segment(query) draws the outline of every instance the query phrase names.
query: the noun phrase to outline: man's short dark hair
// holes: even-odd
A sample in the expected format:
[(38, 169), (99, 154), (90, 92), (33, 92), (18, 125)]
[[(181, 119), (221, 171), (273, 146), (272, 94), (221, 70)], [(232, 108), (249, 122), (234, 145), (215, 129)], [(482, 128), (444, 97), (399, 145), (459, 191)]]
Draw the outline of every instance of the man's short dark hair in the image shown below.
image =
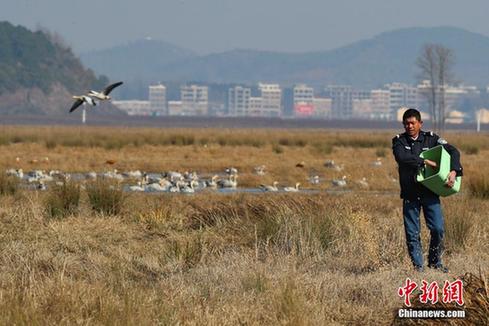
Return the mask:
[(409, 118), (414, 117), (418, 120), (416, 121), (421, 121), (421, 116), (420, 112), (416, 109), (412, 108), (408, 108), (404, 113), (402, 118), (403, 122), (407, 120)]

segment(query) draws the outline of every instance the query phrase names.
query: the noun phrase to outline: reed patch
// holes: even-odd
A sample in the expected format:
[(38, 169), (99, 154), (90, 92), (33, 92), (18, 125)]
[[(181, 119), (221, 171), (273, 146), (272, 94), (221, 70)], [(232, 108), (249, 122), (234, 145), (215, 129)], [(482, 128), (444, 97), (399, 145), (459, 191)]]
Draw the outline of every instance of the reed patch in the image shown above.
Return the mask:
[(127, 195), (123, 193), (121, 186), (117, 183), (112, 181), (104, 180), (97, 180), (87, 184), (86, 190), (91, 208), (96, 212), (107, 215), (115, 215), (120, 214), (123, 208)]
[(54, 184), (49, 191), (46, 199), (45, 200), (45, 205), (46, 211), (48, 216), (52, 218), (63, 218), (73, 214), (77, 213), (79, 208), (80, 200), (81, 193), (79, 184), (72, 182), (64, 182), (59, 185)]

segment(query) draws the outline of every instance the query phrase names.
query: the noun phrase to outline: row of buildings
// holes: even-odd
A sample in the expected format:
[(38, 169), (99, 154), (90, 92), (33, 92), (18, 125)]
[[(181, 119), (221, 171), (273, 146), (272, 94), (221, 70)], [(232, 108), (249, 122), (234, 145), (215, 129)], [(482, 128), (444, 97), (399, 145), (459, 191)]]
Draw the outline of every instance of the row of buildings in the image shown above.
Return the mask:
[[(209, 103), (209, 86), (195, 85), (184, 85), (180, 87), (180, 100), (167, 100), (167, 88), (162, 84), (149, 86), (149, 100), (145, 101), (133, 100), (112, 102), (130, 115), (157, 115), (204, 116), (212, 114), (237, 117), (284, 117), (332, 119), (365, 119), (398, 120), (398, 112), (400, 107), (412, 107), (425, 108), (426, 117), (428, 109), (427, 94), (431, 88), (428, 81), (415, 86), (402, 83), (390, 83), (379, 89), (367, 90), (359, 90), (350, 86), (336, 85), (329, 85), (317, 91), (312, 87), (305, 84), (298, 84), (291, 88), (282, 89), (279, 84), (260, 83), (255, 87), (239, 86), (233, 86), (228, 89), (225, 103)], [(475, 86), (454, 86), (445, 88), (445, 101), (448, 112), (458, 112), (457, 107), (463, 97), (478, 96), (480, 91)], [(453, 123), (463, 118), (463, 113), (455, 113)]]
[(180, 115), (197, 116), (208, 115), (209, 108), (208, 93), (208, 86), (190, 85), (182, 86), (180, 90), (181, 98), (179, 101), (167, 101), (166, 88), (163, 84), (155, 85), (149, 86), (149, 100), (135, 100), (113, 101), (113, 104), (130, 115), (153, 116)]

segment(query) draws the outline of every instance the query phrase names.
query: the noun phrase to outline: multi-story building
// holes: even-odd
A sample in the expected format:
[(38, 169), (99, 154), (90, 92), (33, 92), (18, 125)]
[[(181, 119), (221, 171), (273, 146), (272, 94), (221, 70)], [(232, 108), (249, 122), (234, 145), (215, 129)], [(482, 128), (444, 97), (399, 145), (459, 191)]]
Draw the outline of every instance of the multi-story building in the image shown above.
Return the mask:
[(351, 86), (337, 85), (328, 85), (325, 89), (325, 96), (332, 99), (332, 109), (331, 113), (332, 119), (339, 119), (343, 120), (352, 118), (353, 104), (353, 90)]
[[(449, 85), (444, 88), (445, 113), (448, 118), (450, 112), (459, 110), (460, 103), (463, 98), (478, 97), (480, 96), (480, 91), (474, 86), (455, 86)], [(430, 81), (426, 80), (420, 83), (417, 87), (419, 96), (419, 100), (418, 100), (420, 107), (424, 108), (425, 111), (431, 111), (431, 106), (429, 100), (431, 97), (431, 91)], [(440, 89), (436, 91), (437, 101), (438, 103), (440, 100)]]
[(392, 120), (397, 114), (397, 110), (402, 107), (409, 107), (414, 108), (419, 106), (418, 88), (413, 86), (401, 83), (393, 83), (385, 85), (385, 86), (389, 93), (390, 119)]
[(367, 90), (363, 90), (353, 89), (352, 92), (352, 118), (359, 119), (369, 119), (372, 114), (372, 109), (371, 92)]
[(261, 93), (261, 99), (262, 104), (261, 109), (261, 116), (268, 117), (277, 117), (281, 116), (282, 110), (282, 90), (278, 84), (271, 84), (259, 83), (258, 87)]
[(149, 101), (137, 100), (123, 100), (119, 101), (113, 100), (111, 103), (121, 110), (126, 112), (128, 115), (135, 116), (147, 116), (154, 115), (153, 111), (151, 108)]
[[(402, 118), (404, 113), (408, 108), (409, 107), (401, 107), (396, 110), (396, 121), (401, 122), (402, 122)], [(423, 121), (427, 121), (431, 120), (431, 114), (426, 111), (419, 108), (420, 113)]]
[(371, 115), (367, 118), (369, 119), (392, 120), (396, 119), (392, 114), (390, 106), (390, 91), (381, 89), (377, 89), (375, 90), (371, 90), (371, 104), (372, 110)]
[(231, 116), (247, 116), (249, 113), (250, 105), (251, 89), (240, 86), (236, 86), (229, 89), (228, 94), (228, 99), (227, 104), (228, 114)]
[(313, 98), (314, 112), (314, 117), (318, 118), (327, 119), (331, 119), (332, 111), (332, 99), (330, 98)]
[(314, 89), (304, 84), (297, 84), (293, 89), (293, 98), (294, 112), (294, 116), (299, 117), (310, 117), (314, 115)]
[(253, 117), (262, 116), (262, 98), (260, 97), (250, 97), (249, 104), (249, 111), (248, 115)]
[(168, 101), (168, 114), (171, 115), (182, 115), (182, 101)]
[(365, 90), (353, 89), (352, 92), (352, 99), (364, 100), (369, 99), (371, 98), (371, 94), (370, 90)]
[(353, 107), (352, 112), (352, 118), (357, 119), (371, 119), (372, 115), (373, 115), (372, 100), (370, 99), (353, 99), (352, 104)]
[(200, 116), (208, 114), (208, 86), (190, 85), (185, 85), (180, 88), (181, 93), (182, 111), (182, 115), (189, 115), (193, 116), (197, 115)]
[(149, 100), (151, 109), (154, 113), (156, 115), (166, 115), (168, 114), (167, 109), (166, 92), (166, 88), (164, 85), (158, 84), (160, 85), (153, 85), (149, 86)]

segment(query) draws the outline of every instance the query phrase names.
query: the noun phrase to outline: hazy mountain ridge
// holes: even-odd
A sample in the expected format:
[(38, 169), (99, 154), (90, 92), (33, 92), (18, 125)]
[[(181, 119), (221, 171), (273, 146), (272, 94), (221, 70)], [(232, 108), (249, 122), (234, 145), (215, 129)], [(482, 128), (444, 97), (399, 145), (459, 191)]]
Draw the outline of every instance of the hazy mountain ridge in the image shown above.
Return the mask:
[[(163, 65), (146, 60), (139, 63), (146, 66), (139, 71), (150, 70), (151, 74), (135, 76), (140, 82), (169, 81), (193, 81), (227, 83), (255, 83), (261, 81), (274, 81), (285, 85), (300, 82), (322, 85), (330, 83), (341, 84), (348, 84), (361, 88), (371, 88), (380, 87), (385, 83), (397, 81), (414, 83), (418, 72), (415, 63), (424, 43), (440, 43), (454, 50), (456, 57), (455, 73), (460, 81), (481, 86), (488, 84), (489, 68), (489, 37), (454, 27), (433, 27), (431, 28), (406, 28), (382, 33), (370, 39), (359, 41), (333, 50), (301, 53), (287, 53), (239, 49), (201, 56), (191, 55), (167, 63)], [(130, 66), (134, 63), (127, 59), (126, 63), (113, 68), (109, 73), (119, 77), (123, 76), (130, 80), (133, 76), (126, 73), (126, 66)], [(99, 64), (92, 63), (85, 58), (83, 62), (95, 69)], [(125, 57), (124, 51), (118, 56)]]
[(7, 22), (0, 22), (0, 109), (3, 114), (20, 113), (46, 114), (66, 112), (72, 102), (71, 94), (80, 94), (91, 88), (100, 88), (105, 86), (108, 80), (105, 76), (97, 78), (92, 70), (85, 68), (69, 47), (65, 46), (56, 40), (56, 36), (40, 31), (33, 32), (22, 26), (15, 26)]
[[(278, 82), (285, 86), (304, 81), (313, 85), (348, 84), (360, 88), (375, 88), (394, 81), (415, 83), (417, 69), (414, 63), (423, 44), (431, 42), (440, 43), (454, 50), (456, 57), (455, 74), (459, 81), (480, 86), (489, 85), (489, 37), (452, 27), (432, 28), (408, 28), (383, 33), (371, 39), (361, 41), (333, 50), (302, 53), (288, 53), (240, 49), (200, 56), (191, 51), (161, 41), (143, 40), (131, 43), (105, 51), (105, 65), (96, 73), (106, 73), (111, 77), (111, 81), (124, 80), (126, 85), (114, 91), (115, 98), (147, 98), (147, 84), (160, 81), (172, 85), (174, 98), (178, 96), (178, 84), (185, 82), (205, 82), (215, 85), (240, 83), (253, 84), (260, 82)], [(71, 95), (80, 94), (91, 88), (100, 90), (110, 81), (104, 76), (97, 78), (92, 70), (86, 68), (67, 46), (48, 33), (39, 31), (33, 32), (21, 26), (14, 26), (7, 22), (0, 22), (0, 109), (3, 114), (18, 113), (52, 114), (66, 112), (72, 102)], [(105, 113), (119, 113), (111, 104), (104, 103), (101, 107), (97, 107), (95, 111)]]
[(83, 63), (96, 71), (116, 78), (125, 80), (132, 79), (157, 79), (162, 77), (159, 73), (166, 65), (189, 58), (193, 58), (198, 55), (190, 50), (182, 48), (166, 42), (148, 39), (138, 40), (114, 47), (98, 51), (93, 51), (81, 54), (80, 57)]

